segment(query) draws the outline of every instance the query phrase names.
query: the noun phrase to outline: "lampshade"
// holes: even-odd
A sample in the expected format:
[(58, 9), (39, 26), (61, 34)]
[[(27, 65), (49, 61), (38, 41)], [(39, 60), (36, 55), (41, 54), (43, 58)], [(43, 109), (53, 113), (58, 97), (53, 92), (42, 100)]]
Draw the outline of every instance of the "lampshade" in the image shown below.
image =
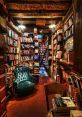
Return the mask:
[(19, 29), (24, 30), (26, 27), (25, 26), (21, 24), (21, 25), (18, 26)]
[(55, 24), (51, 24), (50, 26), (49, 24), (49, 28), (51, 28), (51, 29), (56, 27), (56, 25)]

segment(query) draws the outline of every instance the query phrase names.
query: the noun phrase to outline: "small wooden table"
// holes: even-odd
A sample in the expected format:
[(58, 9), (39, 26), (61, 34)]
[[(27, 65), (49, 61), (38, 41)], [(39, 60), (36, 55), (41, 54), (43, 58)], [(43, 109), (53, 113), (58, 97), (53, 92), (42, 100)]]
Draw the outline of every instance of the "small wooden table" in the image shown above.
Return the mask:
[(47, 117), (70, 117), (70, 115), (63, 115), (65, 116), (61, 115), (54, 115), (50, 112), (49, 112)]
[(70, 97), (62, 97), (62, 98), (64, 102), (67, 106), (65, 107), (62, 106), (62, 107), (57, 106), (55, 102), (55, 97), (53, 100), (52, 98), (52, 103), (53, 107), (52, 112), (54, 113), (53, 116), (54, 117), (70, 117), (70, 111), (72, 110), (76, 110), (76, 106)]
[(82, 117), (82, 111), (78, 110), (71, 110), (70, 113), (70, 117)]

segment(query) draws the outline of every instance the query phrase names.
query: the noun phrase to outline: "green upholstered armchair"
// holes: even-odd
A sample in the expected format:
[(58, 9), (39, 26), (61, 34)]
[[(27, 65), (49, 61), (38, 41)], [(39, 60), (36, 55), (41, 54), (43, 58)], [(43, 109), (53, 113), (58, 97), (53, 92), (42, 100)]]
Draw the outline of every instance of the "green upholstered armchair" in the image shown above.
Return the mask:
[(17, 66), (14, 71), (15, 78), (14, 83), (15, 94), (19, 94), (17, 95), (23, 94), (27, 94), (34, 90), (35, 85), (35, 81), (36, 82), (34, 77), (32, 76), (29, 68), (25, 66)]

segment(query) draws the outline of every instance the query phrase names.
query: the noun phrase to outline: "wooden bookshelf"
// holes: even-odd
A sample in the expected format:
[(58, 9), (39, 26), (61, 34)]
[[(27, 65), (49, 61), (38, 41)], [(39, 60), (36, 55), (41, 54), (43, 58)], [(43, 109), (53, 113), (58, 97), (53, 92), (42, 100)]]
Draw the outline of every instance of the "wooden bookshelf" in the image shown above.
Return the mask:
[(11, 61), (11, 66), (14, 66), (15, 64), (19, 64), (19, 46), (18, 48), (19, 35), (15, 32), (9, 27), (7, 28), (8, 30), (8, 35), (6, 36), (8, 48), (8, 51), (6, 52), (6, 56), (9, 57), (10, 63)]
[(53, 41), (52, 45), (53, 49), (52, 47), (52, 54), (53, 52), (52, 56), (53, 60), (52, 61), (53, 64), (52, 69), (52, 75), (53, 73), (52, 79), (53, 77), (56, 81), (57, 75), (58, 77), (57, 70), (57, 66), (58, 68), (57, 63), (58, 62), (56, 61), (61, 60), (64, 47), (62, 46), (64, 46), (63, 37), (63, 27), (61, 27), (62, 23), (61, 21), (61, 25), (59, 25), (57, 26), (55, 31), (52, 36), (52, 41), (53, 39), (52, 43)]
[[(38, 38), (35, 37), (35, 33), (34, 36), (34, 49), (33, 62), (34, 63), (33, 66), (34, 66), (33, 69), (33, 73), (36, 77), (36, 75), (39, 76), (39, 42)], [(37, 33), (37, 35), (38, 35), (38, 34)]]
[(7, 115), (6, 106), (6, 90), (5, 75), (5, 51), (8, 50), (8, 47), (6, 43), (7, 43), (6, 40), (5, 36), (7, 33), (7, 26), (6, 22), (7, 10), (4, 4), (4, 1), (2, 0), (0, 2), (0, 117), (5, 117)]
[(8, 49), (5, 50), (5, 55), (4, 53), (6, 63), (5, 64), (5, 78), (6, 86), (5, 84), (6, 90), (7, 101), (9, 98), (10, 98), (13, 92), (13, 86), (14, 76), (13, 72), (16, 66), (20, 64), (20, 36), (22, 36), (18, 33), (16, 32), (18, 31), (12, 30), (15, 28), (10, 24), (9, 24), (7, 20), (7, 33), (5, 35), (6, 44)]
[[(65, 83), (66, 85), (67, 91), (67, 95), (71, 97), (77, 105), (80, 105), (81, 101), (82, 89), (82, 75), (77, 73), (75, 68), (75, 64), (74, 64), (76, 60), (75, 60), (76, 58), (75, 53), (76, 55), (75, 50), (75, 46), (76, 42), (75, 44), (74, 33), (74, 14), (72, 9), (68, 11), (70, 12), (68, 13), (67, 13), (66, 17), (62, 20), (63, 26), (61, 28), (62, 32), (61, 34), (59, 33), (58, 35), (57, 31), (60, 29), (58, 27), (57, 29), (53, 35), (52, 35), (53, 43), (52, 47), (53, 46), (52, 52), (53, 50), (53, 78), (57, 81), (55, 82)], [(61, 56), (57, 56), (57, 51), (58, 53), (61, 49)], [(59, 35), (59, 39), (58, 41), (58, 37)], [(62, 47), (62, 48), (60, 47), (61, 45)]]
[[(0, 48), (0, 116), (4, 115), (3, 114), (6, 115), (6, 90), (5, 77), (5, 62), (4, 53), (4, 49)], [(5, 114), (4, 113), (5, 111)]]
[(33, 38), (28, 36), (28, 33), (26, 37), (26, 35), (21, 38), (21, 62), (22, 64), (26, 64), (26, 66), (28, 66), (33, 72), (33, 62), (34, 48), (34, 42)]

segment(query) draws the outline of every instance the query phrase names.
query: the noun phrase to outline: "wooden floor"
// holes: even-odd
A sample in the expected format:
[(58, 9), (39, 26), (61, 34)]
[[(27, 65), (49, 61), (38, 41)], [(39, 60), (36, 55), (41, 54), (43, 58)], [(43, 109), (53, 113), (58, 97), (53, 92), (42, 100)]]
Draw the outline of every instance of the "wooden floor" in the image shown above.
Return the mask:
[(46, 83), (46, 80), (40, 79), (40, 82), (37, 86), (37, 91), (35, 92), (31, 95), (23, 98), (15, 99), (15, 98), (8, 102), (7, 109), (7, 117), (46, 117), (47, 115), (46, 101), (44, 87), (44, 83)]

